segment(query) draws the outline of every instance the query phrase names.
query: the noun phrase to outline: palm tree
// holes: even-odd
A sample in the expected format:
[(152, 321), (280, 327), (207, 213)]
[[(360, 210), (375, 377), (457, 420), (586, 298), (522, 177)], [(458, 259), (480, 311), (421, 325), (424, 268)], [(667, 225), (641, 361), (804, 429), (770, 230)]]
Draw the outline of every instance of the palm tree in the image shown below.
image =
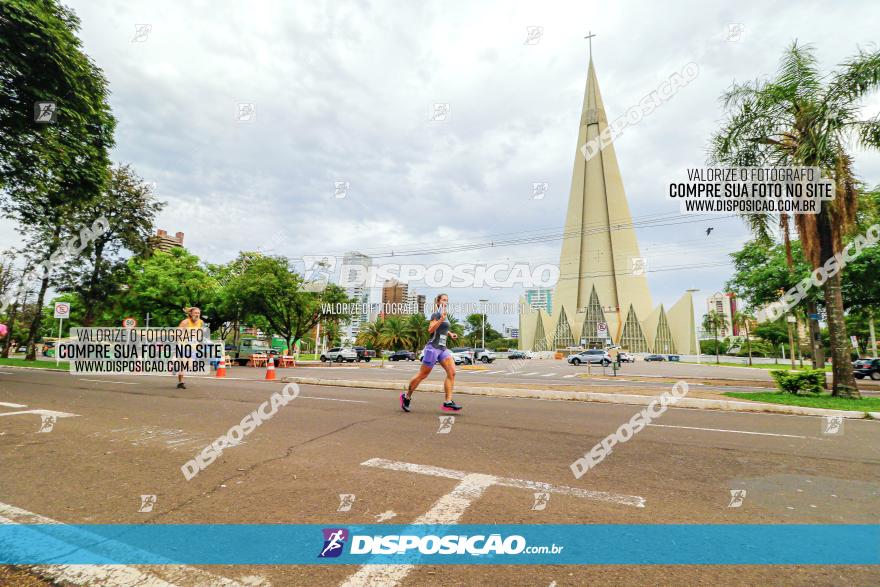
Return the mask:
[(733, 321), (735, 325), (745, 330), (746, 343), (748, 354), (748, 363), (751, 367), (752, 363), (752, 353), (750, 337), (750, 329), (751, 325), (754, 321), (754, 317), (746, 312), (736, 312), (733, 317)]
[(463, 338), (465, 336), (464, 331), (464, 327), (461, 322), (458, 321), (458, 319), (451, 315), (448, 315), (447, 318), (450, 323), (450, 331)]
[(720, 364), (720, 349), (719, 330), (727, 324), (723, 315), (714, 310), (710, 310), (704, 317), (702, 325), (703, 329), (714, 332), (716, 356), (716, 364)]
[[(796, 214), (795, 222), (804, 252), (814, 268), (819, 267), (841, 250), (843, 237), (854, 222), (857, 205), (857, 186), (847, 145), (854, 142), (863, 147), (880, 148), (880, 119), (862, 120), (859, 101), (880, 86), (880, 50), (862, 51), (844, 63), (839, 70), (827, 77), (819, 72), (813, 48), (794, 43), (784, 53), (775, 79), (733, 85), (722, 99), (730, 114), (724, 126), (712, 139), (710, 161), (729, 165), (798, 166), (816, 167), (835, 181), (836, 191), (834, 201), (822, 201), (819, 214)], [(832, 352), (832, 395), (860, 398), (853, 375), (841, 293), (840, 272), (824, 281), (823, 288)], [(759, 214), (750, 218), (760, 223)]]
[(427, 343), (429, 322), (425, 316), (420, 313), (409, 315), (404, 323), (408, 334), (412, 341), (412, 351), (417, 352)]
[(390, 316), (384, 319), (380, 339), (382, 346), (391, 350), (402, 348), (409, 348), (412, 339), (406, 326), (401, 318), (397, 316)]
[(369, 348), (376, 348), (380, 346), (380, 340), (382, 329), (381, 321), (377, 319), (376, 321), (365, 323), (360, 329), (356, 340), (359, 345)]

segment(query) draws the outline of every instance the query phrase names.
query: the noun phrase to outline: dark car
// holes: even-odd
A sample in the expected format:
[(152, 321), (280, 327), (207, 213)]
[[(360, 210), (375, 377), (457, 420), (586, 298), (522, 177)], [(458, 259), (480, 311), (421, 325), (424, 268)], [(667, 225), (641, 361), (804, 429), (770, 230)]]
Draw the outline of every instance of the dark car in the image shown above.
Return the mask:
[(357, 362), (363, 361), (370, 362), (376, 355), (375, 351), (367, 349), (362, 346), (355, 346), (351, 347), (357, 352)]
[(405, 350), (397, 350), (387, 357), (389, 361), (397, 361), (404, 360), (415, 361), (416, 357), (415, 353)]
[(644, 361), (665, 361), (667, 360), (665, 356), (656, 354), (652, 354), (645, 357)]
[(522, 351), (514, 351), (509, 354), (508, 359), (529, 359), (531, 358), (526, 352)]
[(853, 363), (854, 372), (854, 376), (859, 379), (869, 377), (874, 380), (880, 380), (880, 359), (868, 359), (864, 360), (860, 360)]

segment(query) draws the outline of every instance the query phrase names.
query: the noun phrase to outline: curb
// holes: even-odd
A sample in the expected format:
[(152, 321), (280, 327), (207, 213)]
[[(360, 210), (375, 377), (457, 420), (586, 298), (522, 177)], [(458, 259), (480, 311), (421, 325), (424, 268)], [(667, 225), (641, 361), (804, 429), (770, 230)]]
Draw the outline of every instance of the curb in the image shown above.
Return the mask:
[(69, 369), (62, 369), (43, 367), (31, 367), (7, 365), (0, 364), (0, 370), (9, 368), (13, 369), (30, 370), (35, 370), (48, 371), (62, 373), (69, 373)]
[[(514, 388), (457, 386), (455, 392), (469, 395), (479, 395), (495, 397), (510, 397), (536, 399), (567, 400), (633, 405), (648, 405), (660, 397), (651, 396), (556, 390), (531, 390)], [(685, 408), (743, 412), (758, 412), (810, 416), (839, 416), (851, 419), (866, 419), (866, 413), (861, 411), (838, 410), (753, 402), (691, 398), (684, 397), (675, 403), (675, 407)], [(281, 382), (290, 383), (405, 391), (407, 382), (341, 380), (286, 376), (281, 378)], [(420, 391), (443, 392), (443, 384), (428, 383), (419, 386)], [(880, 419), (880, 412), (870, 412), (868, 416)]]

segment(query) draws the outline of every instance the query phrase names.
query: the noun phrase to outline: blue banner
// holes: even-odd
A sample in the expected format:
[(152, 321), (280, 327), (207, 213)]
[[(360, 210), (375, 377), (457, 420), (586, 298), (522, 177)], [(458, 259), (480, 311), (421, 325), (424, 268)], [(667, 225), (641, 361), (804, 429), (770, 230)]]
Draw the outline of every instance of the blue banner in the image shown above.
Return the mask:
[(532, 565), (651, 564), (880, 565), (880, 525), (818, 525), (814, 524), (752, 525), (392, 525), (381, 524), (363, 525), (113, 525), (13, 524), (0, 526), (0, 564), (259, 564), (292, 565), (331, 564), (491, 564)]

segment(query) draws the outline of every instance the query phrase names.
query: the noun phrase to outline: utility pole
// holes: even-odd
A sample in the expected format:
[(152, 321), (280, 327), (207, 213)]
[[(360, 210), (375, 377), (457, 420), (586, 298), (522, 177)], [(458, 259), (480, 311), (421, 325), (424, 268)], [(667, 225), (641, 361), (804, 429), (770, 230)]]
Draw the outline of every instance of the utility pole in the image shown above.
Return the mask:
[(480, 308), (484, 311), (481, 312), (482, 322), (482, 341), (481, 348), (485, 349), (485, 304), (489, 300), (482, 299), (480, 300), (482, 307)]

